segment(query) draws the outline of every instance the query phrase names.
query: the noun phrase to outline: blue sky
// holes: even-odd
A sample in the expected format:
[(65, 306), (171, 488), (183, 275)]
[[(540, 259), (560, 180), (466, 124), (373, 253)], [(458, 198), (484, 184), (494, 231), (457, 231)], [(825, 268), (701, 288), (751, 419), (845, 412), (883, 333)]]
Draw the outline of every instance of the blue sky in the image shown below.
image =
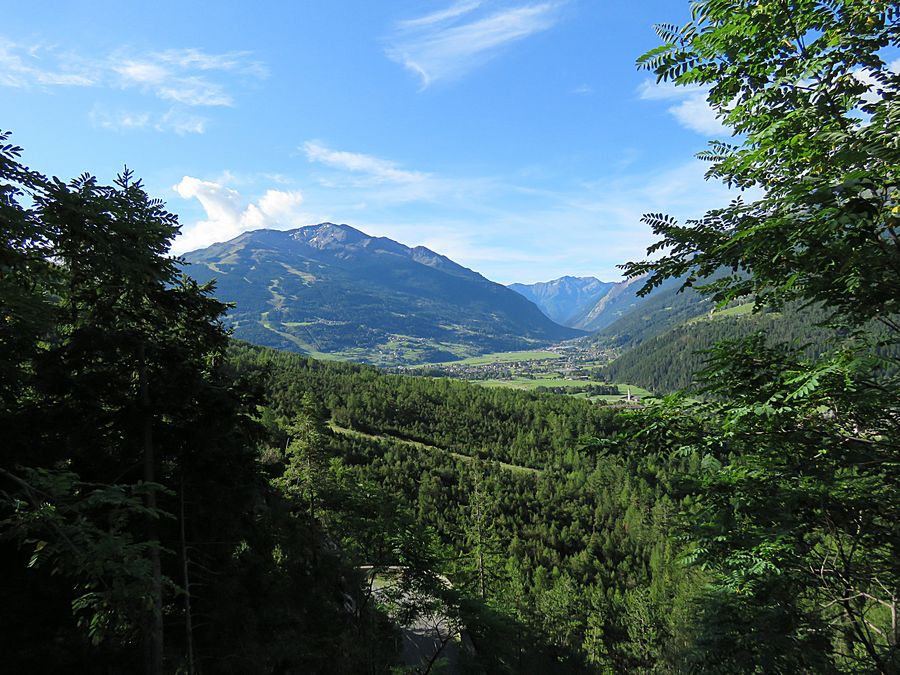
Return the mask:
[(684, 219), (730, 199), (723, 187), (703, 181), (704, 166), (692, 157), (711, 137), (727, 137), (707, 108), (702, 93), (655, 86), (652, 77), (634, 68), (635, 57), (657, 44), (653, 23), (688, 19), (688, 1), (658, 0), (624, 3), (590, 0), (328, 1), (250, 3), (237, 1), (132, 3), (70, 0), (7, 4), (0, 32), (0, 123), (24, 149), (27, 165), (67, 179), (88, 170), (108, 182), (126, 164), (180, 217), (183, 229), (174, 251), (182, 252), (261, 227), (296, 227), (325, 221), (340, 222), (411, 245), (425, 245), (501, 283), (542, 281), (568, 274), (618, 279), (617, 263), (642, 257), (653, 236), (639, 220), (643, 212), (664, 211)]

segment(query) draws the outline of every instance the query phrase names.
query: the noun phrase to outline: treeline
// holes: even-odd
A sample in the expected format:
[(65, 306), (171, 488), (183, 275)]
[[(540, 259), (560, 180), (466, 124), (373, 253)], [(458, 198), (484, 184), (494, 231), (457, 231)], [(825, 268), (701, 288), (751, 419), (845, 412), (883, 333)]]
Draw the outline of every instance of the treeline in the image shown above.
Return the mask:
[(569, 394), (585, 393), (589, 396), (614, 395), (620, 394), (618, 386), (614, 384), (598, 384), (593, 383), (589, 384), (572, 386), (539, 386), (534, 389), (537, 393)]

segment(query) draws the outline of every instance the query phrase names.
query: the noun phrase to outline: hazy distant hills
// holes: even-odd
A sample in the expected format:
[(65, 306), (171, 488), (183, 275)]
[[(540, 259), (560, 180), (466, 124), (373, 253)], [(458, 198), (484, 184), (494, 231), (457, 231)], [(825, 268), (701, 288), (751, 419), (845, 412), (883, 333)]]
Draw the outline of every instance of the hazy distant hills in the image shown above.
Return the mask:
[(582, 331), (558, 325), (522, 296), (424, 247), (410, 248), (388, 238), (369, 236), (347, 225), (321, 224), (287, 231), (261, 230), (244, 233), (235, 239), (186, 254), (187, 272), (199, 281), (217, 280), (216, 297), (236, 304), (227, 317), (236, 337), (261, 345), (384, 364), (430, 362), (495, 351), (528, 349), (583, 335)]
[(555, 280), (530, 284), (515, 283), (507, 286), (530, 300), (540, 308), (550, 318), (561, 325), (574, 326), (574, 319), (593, 306), (615, 286), (615, 282), (604, 282), (592, 277), (581, 277), (565, 276)]
[[(641, 279), (633, 279), (620, 282), (604, 282), (592, 277), (577, 277), (565, 276), (555, 280), (532, 284), (513, 284), (509, 287), (535, 303), (548, 317), (563, 325), (591, 332), (599, 332), (626, 317), (642, 316), (644, 306), (650, 303), (653, 312), (658, 312), (660, 302), (664, 308), (680, 285), (679, 281), (669, 280), (646, 297), (637, 296), (637, 292), (642, 286)], [(691, 304), (700, 297), (690, 292)]]

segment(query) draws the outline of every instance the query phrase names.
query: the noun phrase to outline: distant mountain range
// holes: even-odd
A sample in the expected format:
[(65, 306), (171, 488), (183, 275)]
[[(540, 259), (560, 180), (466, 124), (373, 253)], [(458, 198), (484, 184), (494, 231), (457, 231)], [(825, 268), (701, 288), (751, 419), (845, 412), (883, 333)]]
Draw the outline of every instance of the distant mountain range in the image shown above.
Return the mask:
[(615, 282), (604, 282), (592, 277), (582, 277), (564, 276), (551, 281), (528, 284), (515, 283), (507, 286), (532, 301), (550, 318), (560, 324), (574, 327), (578, 317), (591, 308), (615, 286)]
[(676, 280), (668, 281), (645, 297), (638, 296), (637, 292), (642, 286), (641, 279), (631, 279), (619, 282), (604, 282), (592, 277), (577, 277), (565, 276), (555, 280), (532, 284), (513, 284), (509, 287), (535, 303), (546, 316), (563, 325), (594, 333), (603, 330), (625, 317), (639, 314), (647, 303), (656, 310), (656, 305), (667, 302), (666, 298), (673, 297), (681, 283)]
[(521, 295), (424, 247), (411, 248), (385, 237), (372, 237), (347, 225), (325, 223), (287, 231), (263, 230), (247, 232), (229, 241), (186, 254), (187, 272), (200, 282), (216, 279), (216, 297), (236, 305), (227, 316), (236, 337), (261, 345), (381, 364), (436, 362), (489, 352), (535, 348), (587, 334), (583, 331), (559, 325)]

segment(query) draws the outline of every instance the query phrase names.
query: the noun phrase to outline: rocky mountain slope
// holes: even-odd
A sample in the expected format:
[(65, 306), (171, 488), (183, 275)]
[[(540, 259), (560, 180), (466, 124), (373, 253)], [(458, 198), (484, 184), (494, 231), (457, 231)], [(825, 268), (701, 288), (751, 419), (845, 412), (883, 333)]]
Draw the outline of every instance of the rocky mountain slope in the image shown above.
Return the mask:
[(565, 276), (555, 280), (530, 284), (515, 283), (507, 286), (535, 303), (549, 318), (562, 325), (573, 326), (572, 320), (591, 308), (617, 284), (613, 282), (604, 282), (592, 277), (581, 277)]

